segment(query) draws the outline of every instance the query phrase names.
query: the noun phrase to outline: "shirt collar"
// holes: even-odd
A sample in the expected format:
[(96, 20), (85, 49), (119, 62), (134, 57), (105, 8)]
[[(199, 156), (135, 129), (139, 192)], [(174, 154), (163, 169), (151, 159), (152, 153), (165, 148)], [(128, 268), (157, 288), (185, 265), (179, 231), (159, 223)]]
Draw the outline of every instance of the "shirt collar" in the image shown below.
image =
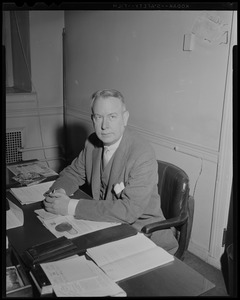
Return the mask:
[(112, 152), (116, 151), (116, 150), (118, 147), (122, 139), (122, 136), (117, 142), (108, 146), (106, 145), (104, 145), (104, 149), (107, 149)]

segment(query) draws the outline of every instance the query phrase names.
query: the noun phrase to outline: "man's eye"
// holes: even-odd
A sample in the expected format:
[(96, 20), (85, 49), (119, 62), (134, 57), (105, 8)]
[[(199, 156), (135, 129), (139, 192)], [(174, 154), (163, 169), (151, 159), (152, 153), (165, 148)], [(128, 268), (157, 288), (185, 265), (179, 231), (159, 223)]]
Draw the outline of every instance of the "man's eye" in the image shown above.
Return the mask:
[(117, 115), (110, 115), (110, 120), (113, 120), (117, 118)]

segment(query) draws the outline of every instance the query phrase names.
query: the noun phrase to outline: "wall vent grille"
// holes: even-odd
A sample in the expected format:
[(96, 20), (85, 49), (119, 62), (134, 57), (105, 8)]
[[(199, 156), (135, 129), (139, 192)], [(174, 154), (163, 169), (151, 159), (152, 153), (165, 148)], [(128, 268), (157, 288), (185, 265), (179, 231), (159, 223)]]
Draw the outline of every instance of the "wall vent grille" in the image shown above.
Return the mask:
[(22, 131), (11, 131), (6, 133), (6, 164), (17, 162), (22, 160), (22, 152), (19, 152), (18, 149), (22, 147)]

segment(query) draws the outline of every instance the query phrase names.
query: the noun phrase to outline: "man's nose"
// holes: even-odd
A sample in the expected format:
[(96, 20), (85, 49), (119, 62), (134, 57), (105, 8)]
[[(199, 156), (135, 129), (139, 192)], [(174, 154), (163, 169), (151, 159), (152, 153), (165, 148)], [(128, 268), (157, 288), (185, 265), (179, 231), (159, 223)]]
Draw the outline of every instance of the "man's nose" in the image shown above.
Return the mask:
[(109, 127), (109, 122), (108, 117), (103, 117), (102, 122), (102, 129), (105, 129)]

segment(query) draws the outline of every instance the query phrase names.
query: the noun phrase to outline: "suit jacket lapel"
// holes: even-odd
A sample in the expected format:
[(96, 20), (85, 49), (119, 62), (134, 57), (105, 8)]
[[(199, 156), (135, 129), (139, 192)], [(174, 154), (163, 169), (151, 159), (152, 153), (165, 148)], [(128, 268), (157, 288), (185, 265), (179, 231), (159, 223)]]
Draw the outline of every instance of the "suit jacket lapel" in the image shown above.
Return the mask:
[(101, 148), (96, 148), (93, 150), (92, 157), (93, 161), (92, 162), (92, 181), (91, 179), (92, 186), (92, 190), (93, 198), (95, 199), (99, 199), (100, 197), (100, 169), (102, 154), (102, 148), (100, 147)]
[(108, 192), (111, 192), (113, 187), (116, 183), (120, 183), (119, 180), (119, 176), (122, 172), (123, 168), (124, 168), (126, 159), (127, 159), (128, 145), (128, 135), (126, 131), (125, 132), (119, 146), (114, 155), (110, 175), (108, 190)]

